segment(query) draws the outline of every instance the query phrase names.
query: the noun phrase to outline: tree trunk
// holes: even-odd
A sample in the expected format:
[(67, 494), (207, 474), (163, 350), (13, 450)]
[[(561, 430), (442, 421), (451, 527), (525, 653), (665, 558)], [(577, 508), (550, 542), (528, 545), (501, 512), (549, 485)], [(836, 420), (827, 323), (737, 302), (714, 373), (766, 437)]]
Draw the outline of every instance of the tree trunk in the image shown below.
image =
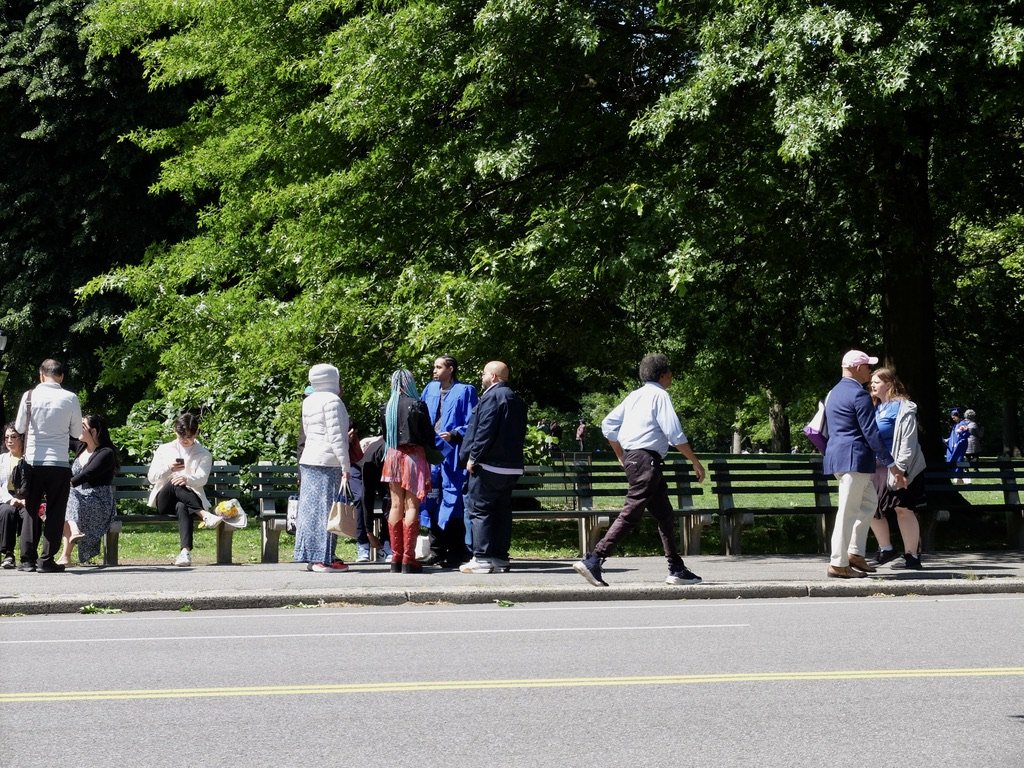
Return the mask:
[(790, 426), (786, 405), (768, 391), (769, 405), (769, 418), (771, 433), (771, 453), (789, 453), (791, 449)]
[(1008, 395), (1005, 399), (1003, 405), (1003, 445), (1002, 454), (1011, 457), (1019, 456), (1019, 444), (1018, 399), (1012, 395)]
[(875, 152), (875, 174), (879, 195), (879, 253), (883, 280), (881, 287), (884, 363), (895, 371), (918, 406), (920, 441), (929, 464), (941, 463), (943, 459), (939, 414), (935, 344), (932, 266), (935, 250), (935, 228), (929, 196), (929, 160), (932, 129), (930, 116), (909, 112), (902, 116), (899, 124), (882, 128)]

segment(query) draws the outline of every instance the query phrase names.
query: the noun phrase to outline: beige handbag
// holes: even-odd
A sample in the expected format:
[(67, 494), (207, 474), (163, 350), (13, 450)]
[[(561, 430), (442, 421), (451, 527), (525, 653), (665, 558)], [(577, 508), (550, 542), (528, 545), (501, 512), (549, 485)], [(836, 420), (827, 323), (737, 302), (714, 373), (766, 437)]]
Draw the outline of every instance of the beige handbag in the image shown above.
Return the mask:
[(358, 512), (350, 489), (347, 484), (343, 482), (340, 488), (336, 499), (333, 503), (328, 517), (327, 530), (330, 533), (352, 539), (356, 538), (356, 516)]

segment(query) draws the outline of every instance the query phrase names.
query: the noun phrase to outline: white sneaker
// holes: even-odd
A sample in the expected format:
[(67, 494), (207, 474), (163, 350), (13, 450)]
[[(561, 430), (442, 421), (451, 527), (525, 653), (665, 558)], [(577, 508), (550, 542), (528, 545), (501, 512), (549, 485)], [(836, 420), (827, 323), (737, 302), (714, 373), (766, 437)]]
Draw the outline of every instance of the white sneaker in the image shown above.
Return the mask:
[(476, 558), (472, 558), (469, 562), (463, 564), (459, 567), (460, 573), (471, 574), (488, 574), (493, 573), (494, 569), (490, 563), (476, 560)]
[(181, 567), (187, 567), (192, 565), (192, 561), (191, 552), (188, 550), (183, 548), (175, 560), (173, 565)]

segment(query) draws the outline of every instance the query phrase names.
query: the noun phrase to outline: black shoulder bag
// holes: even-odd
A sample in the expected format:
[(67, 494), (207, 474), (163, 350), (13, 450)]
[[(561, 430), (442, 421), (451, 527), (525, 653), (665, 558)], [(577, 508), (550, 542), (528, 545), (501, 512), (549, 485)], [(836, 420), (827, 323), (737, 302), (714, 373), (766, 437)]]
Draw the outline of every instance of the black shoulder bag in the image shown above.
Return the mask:
[(12, 496), (23, 500), (27, 497), (31, 474), (31, 466), (28, 462), (26, 454), (28, 432), (32, 429), (31, 414), (31, 389), (27, 394), (26, 404), (27, 408), (27, 425), (23, 443), (23, 454), (21, 459), (13, 469), (11, 483), (13, 487)]

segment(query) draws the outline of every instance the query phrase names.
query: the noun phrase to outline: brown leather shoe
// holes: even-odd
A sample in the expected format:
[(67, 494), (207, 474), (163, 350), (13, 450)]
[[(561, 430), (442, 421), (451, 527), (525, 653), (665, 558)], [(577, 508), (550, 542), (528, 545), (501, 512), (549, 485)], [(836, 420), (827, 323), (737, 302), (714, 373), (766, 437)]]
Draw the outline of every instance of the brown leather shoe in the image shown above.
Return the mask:
[(855, 554), (848, 554), (848, 559), (850, 566), (860, 571), (867, 573), (874, 573), (878, 570), (876, 567), (868, 563), (863, 556)]
[(827, 569), (827, 576), (835, 578), (864, 578), (867, 574), (854, 568), (847, 566), (841, 567), (837, 567), (829, 565)]

